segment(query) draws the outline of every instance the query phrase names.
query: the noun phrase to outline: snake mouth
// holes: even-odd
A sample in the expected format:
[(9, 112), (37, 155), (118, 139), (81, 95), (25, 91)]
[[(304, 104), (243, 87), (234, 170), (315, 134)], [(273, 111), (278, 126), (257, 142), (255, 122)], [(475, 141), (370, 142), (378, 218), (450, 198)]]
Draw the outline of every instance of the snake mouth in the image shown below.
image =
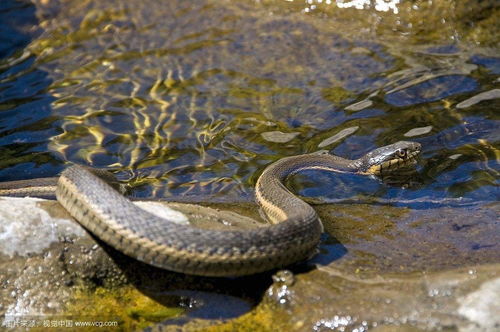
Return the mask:
[(396, 170), (415, 165), (417, 162), (417, 158), (420, 154), (420, 150), (416, 150), (407, 154), (405, 158), (396, 158), (390, 159), (385, 161), (380, 164), (374, 165), (369, 168), (363, 173), (371, 175), (378, 175), (385, 174), (390, 172), (394, 172)]

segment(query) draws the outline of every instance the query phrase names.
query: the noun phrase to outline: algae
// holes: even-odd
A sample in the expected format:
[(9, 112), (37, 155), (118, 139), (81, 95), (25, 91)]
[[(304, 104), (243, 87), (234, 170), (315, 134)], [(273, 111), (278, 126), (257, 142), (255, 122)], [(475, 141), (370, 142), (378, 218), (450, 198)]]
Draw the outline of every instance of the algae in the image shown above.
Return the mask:
[[(286, 315), (280, 313), (282, 309), (277, 305), (270, 303), (265, 303), (260, 305), (250, 312), (235, 319), (228, 322), (208, 327), (204, 327), (202, 331), (212, 332), (249, 331), (247, 332), (260, 331), (264, 332), (279, 331), (288, 331), (292, 330), (290, 325), (287, 322)], [(188, 327), (188, 329), (192, 328), (196, 330), (195, 326), (191, 327)], [(297, 326), (301, 325), (296, 323)]]
[[(89, 289), (81, 288), (75, 291), (74, 295), (71, 300), (66, 309), (60, 316), (74, 317), (81, 320), (98, 317), (99, 322), (105, 320), (118, 322), (118, 330), (126, 331), (142, 329), (164, 320), (175, 318), (183, 314), (186, 310), (178, 306), (169, 307), (161, 304), (131, 286), (125, 286), (117, 288), (106, 288), (98, 287), (94, 289)], [(100, 326), (94, 330), (102, 329)]]

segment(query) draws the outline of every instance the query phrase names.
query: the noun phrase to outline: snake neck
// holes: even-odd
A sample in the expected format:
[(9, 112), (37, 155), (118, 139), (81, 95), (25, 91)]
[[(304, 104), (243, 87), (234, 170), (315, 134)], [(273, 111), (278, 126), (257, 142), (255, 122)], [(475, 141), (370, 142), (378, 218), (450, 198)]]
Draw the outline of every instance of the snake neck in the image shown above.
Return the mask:
[(297, 197), (285, 187), (284, 182), (291, 176), (302, 171), (309, 170), (322, 170), (343, 173), (355, 173), (359, 171), (361, 161), (357, 160), (350, 160), (328, 154), (313, 153), (311, 154), (287, 157), (280, 160), (265, 169), (263, 173), (258, 180), (255, 188), (256, 200), (269, 221), (277, 223), (294, 219), (308, 219), (319, 218), (312, 207)]

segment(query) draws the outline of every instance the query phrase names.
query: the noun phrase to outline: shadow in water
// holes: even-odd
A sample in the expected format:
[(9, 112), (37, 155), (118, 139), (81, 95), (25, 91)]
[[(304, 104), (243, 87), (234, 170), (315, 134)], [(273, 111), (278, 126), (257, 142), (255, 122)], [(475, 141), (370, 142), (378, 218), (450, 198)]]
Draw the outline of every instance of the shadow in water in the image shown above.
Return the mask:
[(186, 309), (186, 313), (181, 317), (165, 323), (183, 324), (194, 318), (217, 320), (235, 318), (247, 312), (261, 301), (265, 291), (272, 283), (272, 272), (263, 273), (245, 277), (225, 278), (193, 276), (161, 269), (138, 261), (125, 255), (96, 239), (111, 258), (123, 272), (129, 282), (143, 294), (166, 306)]
[(325, 224), (325, 229), (326, 233), (323, 234), (321, 244), (319, 250), (319, 254), (312, 258), (308, 263), (312, 264), (316, 264), (326, 266), (339, 259), (346, 255), (348, 251), (346, 247), (341, 243), (332, 235), (330, 233), (327, 226)]

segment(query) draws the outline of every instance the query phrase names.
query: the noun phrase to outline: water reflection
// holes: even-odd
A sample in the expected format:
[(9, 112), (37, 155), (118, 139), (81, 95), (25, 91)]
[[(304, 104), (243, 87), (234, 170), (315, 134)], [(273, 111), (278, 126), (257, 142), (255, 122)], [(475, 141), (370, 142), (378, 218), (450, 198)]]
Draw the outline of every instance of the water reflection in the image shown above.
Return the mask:
[[(336, 0), (336, 3), (339, 8), (354, 8), (358, 9), (373, 8), (378, 11), (382, 11), (384, 12), (391, 11), (395, 14), (399, 13), (398, 12), (398, 8), (397, 6), (400, 2), (400, 0), (388, 0), (390, 1), (382, 0), (374, 0), (376, 1), (368, 0), (354, 0), (348, 1), (340, 0)], [(322, 1), (317, 1), (320, 2)]]
[(52, 82), (47, 72), (37, 67), (36, 62), (36, 57), (26, 49), (27, 45), (41, 33), (35, 11), (35, 6), (28, 2), (11, 0), (3, 0), (0, 5), (0, 181), (19, 178), (24, 179), (30, 178), (43, 177), (58, 171), (57, 161), (48, 150), (48, 143), (51, 137), (57, 135), (57, 123), (58, 117), (52, 114), (51, 104), (55, 99), (45, 91)]
[[(400, 2), (400, 0), (359, 0), (305, 0), (306, 7), (304, 9), (304, 13), (309, 13), (317, 8), (318, 5), (335, 5), (339, 8), (352, 8), (360, 10), (365, 9), (373, 9), (377, 11), (387, 12), (390, 11), (396, 15), (399, 11), (397, 6)], [(294, 2), (294, 0), (285, 0), (289, 2)]]

